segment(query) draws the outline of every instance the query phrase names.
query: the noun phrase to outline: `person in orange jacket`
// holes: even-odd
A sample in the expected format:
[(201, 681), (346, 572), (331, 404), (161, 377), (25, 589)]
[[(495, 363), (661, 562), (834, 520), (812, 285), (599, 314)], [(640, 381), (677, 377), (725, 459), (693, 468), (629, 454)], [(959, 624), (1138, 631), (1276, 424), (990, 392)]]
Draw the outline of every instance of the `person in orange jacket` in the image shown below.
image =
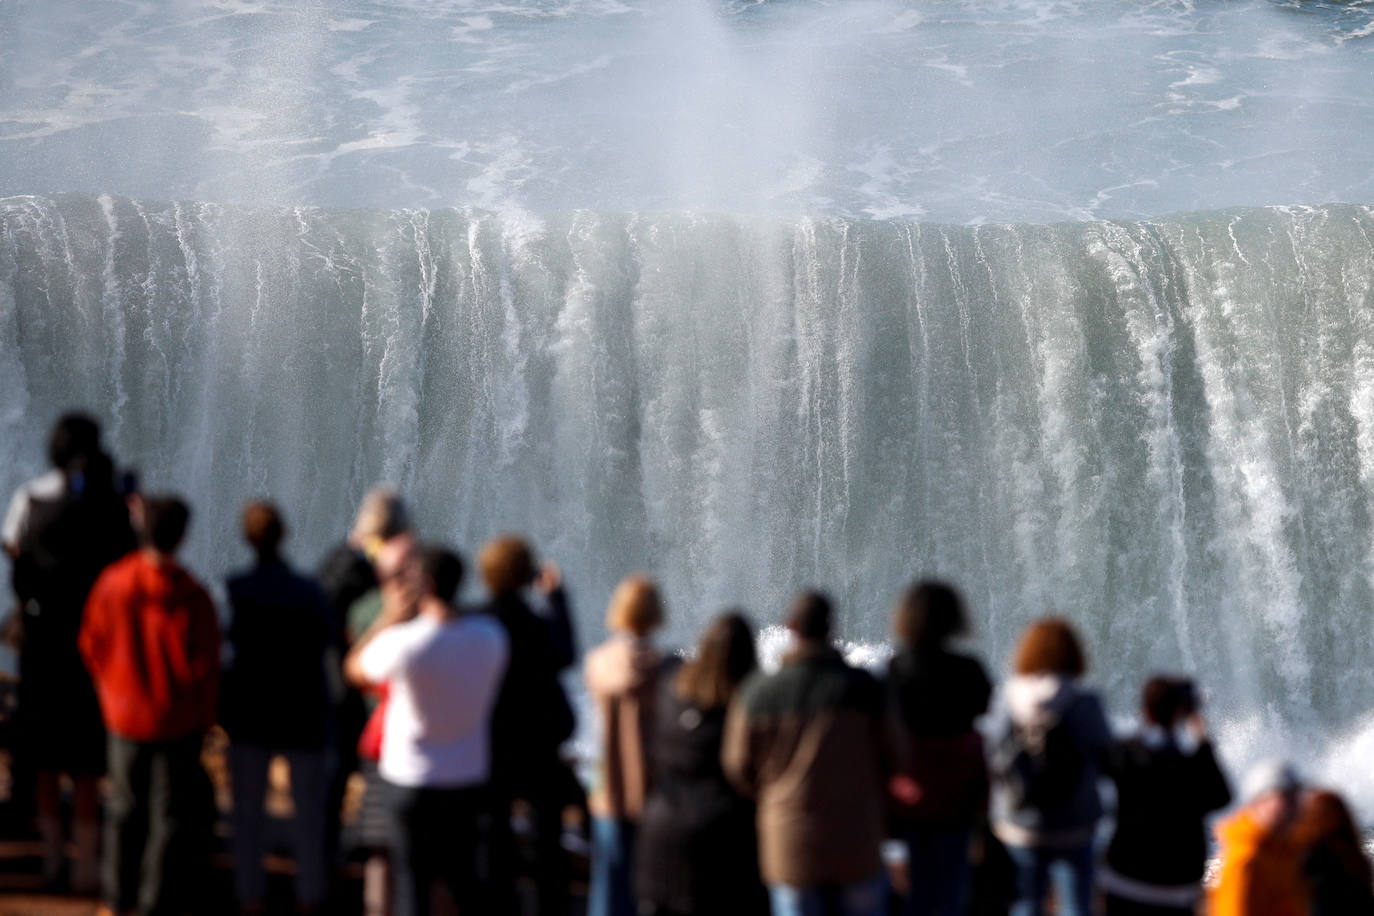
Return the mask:
[(1303, 851), (1295, 834), (1301, 784), (1293, 769), (1282, 761), (1265, 761), (1252, 768), (1243, 782), (1243, 807), (1216, 828), (1223, 862), (1220, 877), (1209, 898), (1209, 916), (1309, 916), (1308, 892), (1303, 875)]

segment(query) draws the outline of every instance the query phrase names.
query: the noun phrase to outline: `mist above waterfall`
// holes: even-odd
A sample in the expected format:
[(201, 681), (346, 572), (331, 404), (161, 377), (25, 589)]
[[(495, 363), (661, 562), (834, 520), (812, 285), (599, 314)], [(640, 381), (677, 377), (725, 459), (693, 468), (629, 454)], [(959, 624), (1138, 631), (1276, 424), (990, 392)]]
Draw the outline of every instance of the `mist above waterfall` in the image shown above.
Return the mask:
[(16, 0), (0, 10), (0, 194), (83, 191), (244, 204), (617, 211), (682, 210), (916, 218), (959, 223), (1145, 217), (1234, 206), (1367, 201), (1374, 186), (1374, 154), (1363, 128), (1373, 118), (1369, 45), (1374, 13), (1368, 3), (1002, 0), (728, 2), (724, 0), (545, 0), (527, 3), (403, 0), (300, 4), (239, 0), (146, 4)]

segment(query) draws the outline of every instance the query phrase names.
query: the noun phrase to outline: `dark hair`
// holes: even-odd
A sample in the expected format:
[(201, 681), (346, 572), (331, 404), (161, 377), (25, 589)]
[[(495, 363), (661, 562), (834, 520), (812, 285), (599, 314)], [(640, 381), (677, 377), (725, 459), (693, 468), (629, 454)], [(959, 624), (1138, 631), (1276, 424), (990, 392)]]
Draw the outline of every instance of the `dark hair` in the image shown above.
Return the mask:
[(917, 649), (940, 647), (951, 638), (967, 632), (967, 616), (964, 602), (958, 591), (949, 584), (934, 580), (923, 580), (910, 587), (900, 599), (894, 612), (893, 629), (898, 640), (908, 646)]
[(1193, 682), (1185, 678), (1165, 676), (1154, 676), (1143, 685), (1141, 697), (1142, 711), (1147, 721), (1165, 728), (1172, 728), (1177, 721), (1197, 711), (1197, 698)]
[(433, 585), (434, 595), (447, 604), (451, 603), (461, 584), (464, 576), (464, 565), (459, 555), (441, 545), (425, 545), (420, 550), (419, 558), (422, 571)]
[(242, 531), (245, 539), (258, 555), (268, 555), (276, 553), (285, 536), (285, 526), (278, 508), (273, 503), (262, 501), (255, 501), (247, 504), (242, 511)]
[(53, 427), (48, 442), (48, 458), (54, 467), (66, 470), (83, 463), (100, 453), (100, 432), (98, 423), (86, 413), (73, 412), (62, 415)]
[(694, 658), (683, 664), (674, 680), (674, 690), (681, 699), (706, 709), (719, 708), (728, 704), (739, 685), (757, 666), (755, 643), (750, 624), (740, 612), (732, 610), (719, 615), (705, 631)]
[(1345, 875), (1367, 892), (1371, 887), (1371, 866), (1364, 852), (1362, 839), (1347, 806), (1337, 793), (1326, 790), (1316, 790), (1303, 799), (1294, 832), (1298, 844), (1308, 854), (1321, 850), (1328, 852), (1336, 859)]
[(148, 497), (143, 500), (143, 522), (142, 539), (144, 544), (152, 547), (165, 554), (173, 554), (180, 545), (188, 527), (191, 513), (186, 503), (174, 494)]
[(786, 620), (786, 626), (802, 639), (817, 640), (827, 639), (830, 634), (833, 612), (832, 605), (828, 597), (820, 591), (809, 590), (801, 593), (794, 600)]
[(1032, 622), (1023, 633), (1016, 649), (1013, 668), (1020, 675), (1051, 673), (1076, 679), (1087, 671), (1087, 662), (1081, 644), (1071, 623), (1065, 619), (1057, 617), (1045, 617)]

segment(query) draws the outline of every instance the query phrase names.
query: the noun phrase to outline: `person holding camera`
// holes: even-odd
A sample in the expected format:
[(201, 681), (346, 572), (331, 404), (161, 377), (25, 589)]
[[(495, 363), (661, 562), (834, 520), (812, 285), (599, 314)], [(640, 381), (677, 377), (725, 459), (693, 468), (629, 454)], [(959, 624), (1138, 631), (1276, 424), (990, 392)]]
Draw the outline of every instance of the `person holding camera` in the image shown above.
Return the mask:
[(1145, 916), (1149, 914), (1192, 914), (1202, 893), (1201, 885), (1207, 857), (1206, 815), (1230, 803), (1231, 792), (1208, 739), (1194, 683), (1181, 678), (1151, 677), (1142, 691), (1142, 726), (1138, 733), (1115, 744), (1109, 754), (1109, 774), (1117, 786), (1118, 804), (1116, 828), (1098, 878), (1108, 916)]

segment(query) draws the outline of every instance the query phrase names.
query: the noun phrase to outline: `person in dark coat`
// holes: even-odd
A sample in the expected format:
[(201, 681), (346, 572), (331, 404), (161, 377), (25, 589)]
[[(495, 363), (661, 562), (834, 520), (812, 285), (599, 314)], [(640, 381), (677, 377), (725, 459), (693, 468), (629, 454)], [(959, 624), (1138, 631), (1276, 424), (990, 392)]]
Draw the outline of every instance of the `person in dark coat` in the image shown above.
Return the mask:
[(71, 883), (78, 892), (93, 893), (99, 888), (99, 780), (105, 771), (105, 731), (92, 682), (78, 652), (77, 638), (88, 593), (104, 568), (138, 546), (125, 501), (115, 488), (112, 460), (100, 448), (98, 424), (83, 413), (63, 416), (52, 430), (48, 449), (52, 470), (19, 489), (5, 514), (2, 540), (12, 560), (12, 582), (21, 612), (22, 645), (20, 650), (16, 745), (31, 758), (20, 767), (36, 774), (37, 825), (44, 848), (44, 879), (49, 886), (59, 881), (64, 861), (59, 782), (62, 773), (71, 776), (75, 786), (73, 835), (77, 858)]
[(559, 678), (573, 663), (576, 655), (567, 598), (557, 569), (551, 565), (539, 571), (530, 547), (519, 537), (505, 536), (486, 544), (478, 556), (478, 567), (491, 598), (481, 611), (495, 618), (507, 633), (510, 657), (492, 717), (491, 732), (492, 884), (499, 911), (517, 912), (514, 896), (517, 850), (510, 824), (514, 801), (525, 801), (534, 833), (532, 853), (538, 903), (535, 911), (544, 916), (561, 916), (568, 912), (569, 865), (562, 847), (562, 812), (566, 802), (566, 766), (560, 755), (560, 746), (574, 733), (575, 717)]
[(757, 666), (754, 638), (746, 620), (736, 612), (720, 615), (707, 630), (694, 656), (673, 675), (665, 677), (656, 712), (657, 724), (649, 746), (653, 785), (641, 819), (634, 890), (643, 914), (655, 916), (690, 916), (701, 912), (720, 916), (765, 916), (770, 911), (766, 891), (759, 875), (754, 803), (736, 793), (722, 769), (721, 752), (727, 708), (740, 684)]
[(970, 892), (972, 844), (986, 813), (988, 785), (982, 740), (973, 723), (987, 711), (992, 685), (978, 660), (950, 651), (949, 641), (967, 631), (967, 617), (962, 598), (949, 584), (925, 580), (910, 588), (897, 605), (893, 626), (900, 648), (889, 664), (887, 679), (890, 702), (900, 721), (906, 746), (905, 760), (914, 801), (899, 806), (898, 819), (908, 850), (908, 890), (904, 911), (909, 916), (954, 916), (965, 912)]
[(1156, 676), (1145, 684), (1142, 694), (1143, 726), (1138, 734), (1115, 743), (1109, 753), (1108, 773), (1117, 786), (1117, 823), (1098, 880), (1104, 895), (1107, 916), (1191, 914), (1202, 894), (1201, 884), (1208, 855), (1205, 817), (1230, 803), (1231, 793), (1206, 734), (1192, 681)]
[(245, 912), (260, 912), (266, 903), (266, 877), (263, 866), (265, 820), (263, 809), (271, 757), (282, 753), (290, 765), (298, 907), (309, 912), (322, 906), (327, 892), (326, 802), (329, 790), (327, 756), (331, 712), (326, 675), (326, 660), (332, 613), (327, 597), (314, 581), (292, 570), (279, 551), (286, 532), (279, 510), (269, 503), (253, 502), (243, 509), (243, 536), (257, 556), (255, 566), (226, 580), (231, 614), (227, 633), (233, 660), (223, 679), (220, 720), (231, 741), (229, 754), (233, 789), (233, 825), (236, 889)]
[(1305, 794), (1302, 800), (1295, 832), (1297, 841), (1304, 851), (1304, 872), (1311, 891), (1310, 916), (1369, 916), (1374, 913), (1374, 892), (1372, 888), (1370, 863), (1365, 854), (1361, 837), (1347, 806), (1338, 794), (1324, 790), (1314, 790)]

